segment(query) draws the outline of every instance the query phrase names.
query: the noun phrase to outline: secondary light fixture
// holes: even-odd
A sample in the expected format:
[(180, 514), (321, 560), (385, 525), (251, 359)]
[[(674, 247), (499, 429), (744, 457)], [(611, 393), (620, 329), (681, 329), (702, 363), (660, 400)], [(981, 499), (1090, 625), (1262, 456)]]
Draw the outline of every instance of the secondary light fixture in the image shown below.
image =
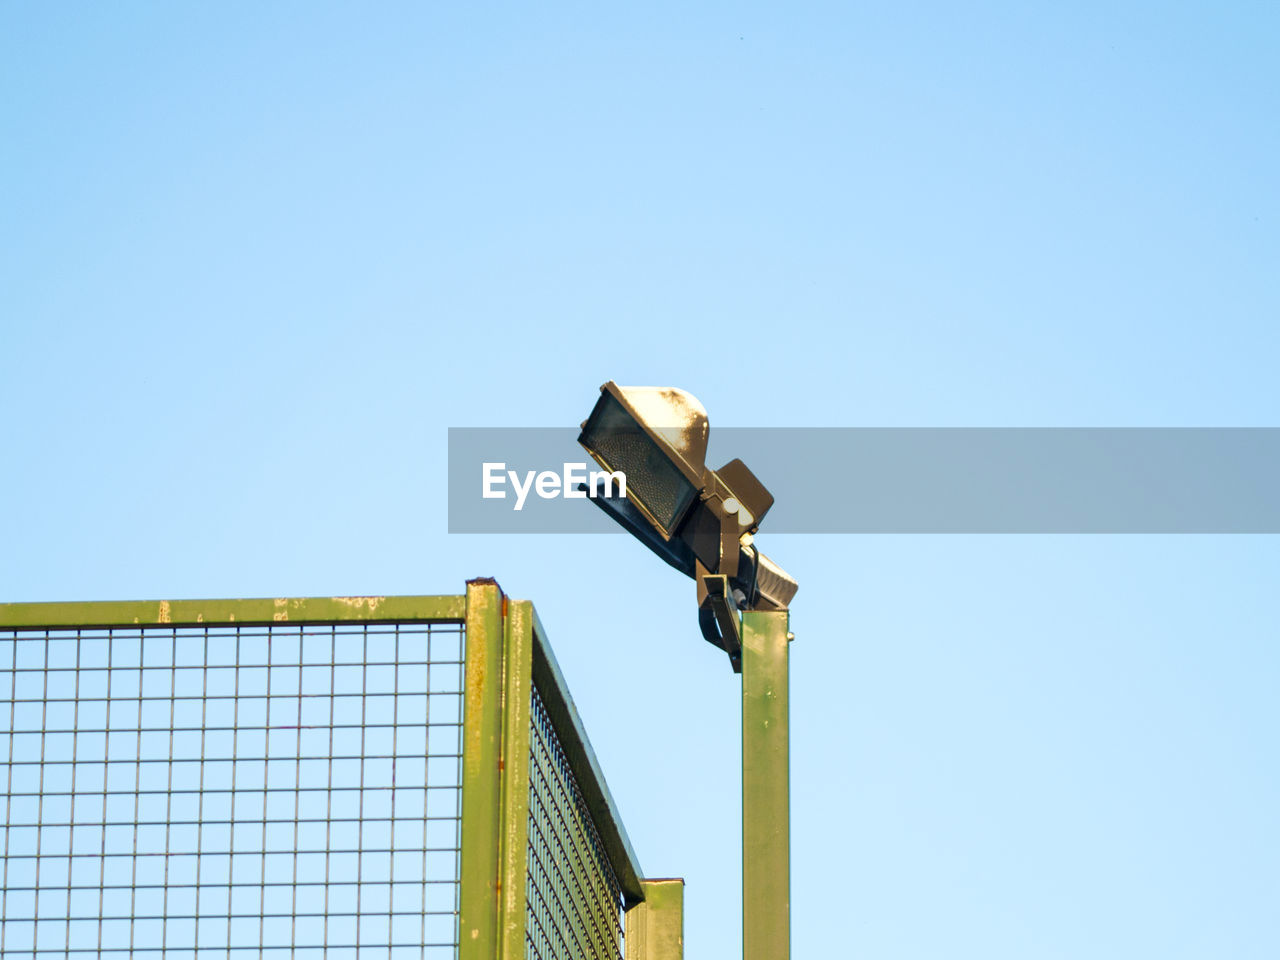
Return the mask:
[(683, 390), (666, 387), (621, 387), (609, 380), (581, 430), (578, 441), (605, 470), (625, 475), (625, 496), (604, 496), (602, 488), (585, 489), (591, 500), (670, 565), (696, 580), (700, 629), (707, 640), (726, 651), (735, 672), (741, 672), (740, 612), (758, 610), (785, 611), (799, 586), (795, 580), (754, 546), (754, 537), (774, 500), (770, 493), (741, 460), (735, 459), (714, 471), (705, 464), (709, 427), (707, 413), (697, 399)]

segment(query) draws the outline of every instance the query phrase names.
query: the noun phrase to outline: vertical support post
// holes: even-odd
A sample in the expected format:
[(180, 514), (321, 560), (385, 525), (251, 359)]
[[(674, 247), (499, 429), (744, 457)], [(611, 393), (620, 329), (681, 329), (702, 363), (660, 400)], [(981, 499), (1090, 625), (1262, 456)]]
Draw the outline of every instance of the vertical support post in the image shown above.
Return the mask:
[(522, 960), (525, 954), (526, 885), (527, 867), (533, 629), (534, 613), (529, 601), (509, 601), (492, 580), (474, 580), (467, 584), (461, 845), (459, 960)]
[(626, 912), (626, 960), (683, 960), (683, 894), (684, 883), (682, 879), (644, 879), (641, 883), (645, 899)]
[(502, 740), (500, 763), (502, 786), (501, 845), (499, 871), (499, 960), (524, 960), (526, 953), (526, 884), (528, 873), (528, 830), (530, 794), (532, 686), (533, 608), (529, 601), (510, 601), (507, 606), (503, 673)]
[(504, 599), (496, 582), (482, 579), (467, 582), (465, 624), (465, 683), (463, 729), (459, 951), (460, 960), (495, 960), (498, 944), (499, 863), (501, 802), (501, 720)]
[(788, 613), (784, 611), (748, 611), (743, 614), (742, 668), (743, 852), (743, 960), (786, 960), (789, 956), (789, 830)]

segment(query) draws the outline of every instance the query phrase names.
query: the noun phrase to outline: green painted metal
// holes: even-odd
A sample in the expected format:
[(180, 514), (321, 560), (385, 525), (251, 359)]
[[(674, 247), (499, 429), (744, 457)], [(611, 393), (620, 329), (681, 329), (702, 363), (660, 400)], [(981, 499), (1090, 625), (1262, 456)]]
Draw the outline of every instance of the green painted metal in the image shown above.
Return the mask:
[(352, 621), (379, 622), (433, 621), (440, 622), (462, 622), (466, 612), (465, 598), (461, 596), (433, 596), (290, 598), (259, 598), (251, 599), (100, 602), (0, 603), (0, 628), (86, 628), (134, 625), (157, 625), (190, 626), (222, 623), (259, 624), (298, 621), (323, 623)]
[(501, 792), (503, 610), (505, 601), (496, 583), (491, 580), (474, 580), (467, 583), (465, 627), (466, 631), (461, 830), (462, 859), (460, 875), (459, 960), (495, 960), (499, 942)]
[(646, 879), (642, 882), (644, 901), (631, 908), (626, 915), (626, 960), (683, 960), (683, 905), (684, 883), (683, 879)]
[[(637, 908), (650, 895), (670, 901), (672, 880), (651, 888), (642, 873), (596, 757), (534, 607), (526, 601), (509, 601), (493, 580), (468, 581), (466, 596), (266, 598), (153, 601), (0, 604), (0, 629), (100, 629), (136, 626), (206, 627), (221, 624), (446, 622), (465, 624), (465, 642), (459, 930), (459, 960), (520, 960), (525, 956), (526, 882), (528, 875), (532, 691), (536, 687), (627, 907)], [(647, 913), (651, 943), (667, 936), (682, 908), (656, 906)], [(580, 863), (591, 855), (584, 846), (570, 852)], [(651, 960), (677, 958), (679, 954), (653, 953)]]
[(502, 823), (499, 887), (499, 957), (503, 960), (524, 960), (526, 947), (526, 883), (528, 871), (529, 840), (528, 829), (530, 799), (532, 659), (534, 642), (534, 611), (529, 601), (509, 601), (506, 606), (503, 662), (502, 744), (500, 765), (502, 776)]
[(785, 960), (789, 955), (789, 820), (788, 613), (784, 611), (748, 611), (743, 614), (742, 686), (743, 830), (743, 960)]
[(627, 906), (641, 901), (645, 898), (641, 880), (643, 873), (569, 690), (553, 653), (544, 628), (534, 611), (533, 675), (535, 684), (541, 693), (554, 728), (576, 777), (593, 820), (620, 884)]

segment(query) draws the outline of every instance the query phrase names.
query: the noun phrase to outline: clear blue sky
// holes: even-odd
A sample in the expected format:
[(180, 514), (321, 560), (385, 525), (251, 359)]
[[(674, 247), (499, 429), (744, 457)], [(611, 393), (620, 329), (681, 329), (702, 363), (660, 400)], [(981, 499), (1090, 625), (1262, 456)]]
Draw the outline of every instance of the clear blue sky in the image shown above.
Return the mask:
[[(697, 637), (692, 586), (624, 537), (449, 537), (443, 500), (447, 427), (573, 425), (587, 413), (602, 381), (683, 386), (704, 401), (714, 426), (1278, 426), (1280, 11), (1272, 4), (697, 5), (490, 7), (407, 4), (6, 4), (0, 13), (0, 601), (459, 592), (466, 577), (488, 574), (538, 605), (646, 871), (687, 877), (687, 956), (712, 960), (740, 956), (737, 683), (721, 656)], [(793, 612), (793, 945), (797, 958), (1273, 958), (1280, 953), (1280, 755), (1279, 540), (1265, 537), (774, 537), (761, 543), (802, 582)]]

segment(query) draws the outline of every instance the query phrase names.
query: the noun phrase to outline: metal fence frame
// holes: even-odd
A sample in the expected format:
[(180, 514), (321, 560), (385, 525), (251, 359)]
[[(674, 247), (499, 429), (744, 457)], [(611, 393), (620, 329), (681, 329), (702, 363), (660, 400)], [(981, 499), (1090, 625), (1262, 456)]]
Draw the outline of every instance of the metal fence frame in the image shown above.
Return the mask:
[(222, 600), (0, 604), (0, 630), (167, 626), (191, 627), (209, 624), (267, 625), (280, 622), (318, 624), (461, 623), (465, 630), (460, 888), (458, 960), (521, 960), (527, 956), (526, 934), (533, 691), (537, 690), (616, 878), (625, 908), (626, 960), (679, 960), (682, 956), (683, 881), (645, 879), (532, 602), (508, 599), (492, 579), (469, 580), (463, 596), (289, 598)]

